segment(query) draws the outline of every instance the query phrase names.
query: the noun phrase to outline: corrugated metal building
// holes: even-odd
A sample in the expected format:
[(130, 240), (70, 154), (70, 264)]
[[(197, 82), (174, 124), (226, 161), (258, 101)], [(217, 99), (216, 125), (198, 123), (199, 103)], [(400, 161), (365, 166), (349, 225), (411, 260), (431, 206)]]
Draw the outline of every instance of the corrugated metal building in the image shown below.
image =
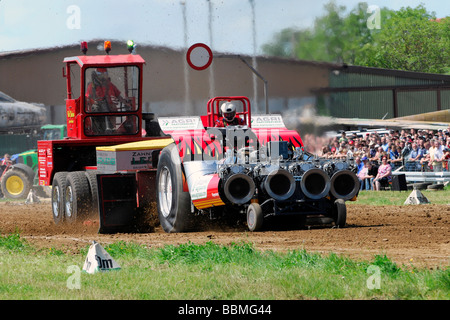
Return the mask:
[(314, 90), (318, 97), (319, 109), (331, 116), (345, 118), (386, 119), (421, 113), (450, 109), (450, 76), (444, 75), (402, 71), (344, 65), (331, 71), (329, 77), (329, 87)]

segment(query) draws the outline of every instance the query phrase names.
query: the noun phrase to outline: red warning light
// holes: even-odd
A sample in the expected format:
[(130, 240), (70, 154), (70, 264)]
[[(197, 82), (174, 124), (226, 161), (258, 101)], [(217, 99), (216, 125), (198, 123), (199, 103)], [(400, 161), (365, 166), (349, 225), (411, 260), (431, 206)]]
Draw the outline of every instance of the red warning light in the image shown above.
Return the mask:
[(88, 50), (88, 46), (86, 41), (82, 41), (84, 42), (81, 42), (81, 51), (84, 53), (82, 54), (86, 54)]

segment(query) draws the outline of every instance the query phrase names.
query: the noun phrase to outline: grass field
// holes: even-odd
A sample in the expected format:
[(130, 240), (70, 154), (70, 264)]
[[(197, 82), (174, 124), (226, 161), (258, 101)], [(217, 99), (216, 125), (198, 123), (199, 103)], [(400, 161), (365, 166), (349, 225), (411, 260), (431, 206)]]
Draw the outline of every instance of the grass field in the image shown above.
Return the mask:
[(88, 274), (81, 271), (89, 246), (74, 255), (51, 248), (36, 250), (17, 234), (0, 235), (0, 299), (116, 299), (139, 300), (147, 299), (174, 300), (251, 300), (255, 299), (274, 300), (309, 299), (431, 299), (448, 300), (450, 296), (450, 269), (416, 269), (413, 264), (398, 266), (385, 256), (374, 256), (373, 261), (354, 261), (334, 254), (322, 255), (301, 250), (282, 253), (256, 250), (251, 243), (236, 243), (226, 246), (209, 243), (198, 245), (189, 243), (176, 246), (170, 245), (160, 248), (148, 248), (139, 244), (119, 242), (104, 247), (121, 266), (121, 270)]
[[(407, 191), (361, 191), (359, 194), (356, 202), (349, 201), (345, 204), (381, 205), (403, 205), (405, 201), (412, 191), (411, 189)], [(420, 190), (421, 193), (433, 204), (450, 205), (450, 186), (446, 186), (444, 190), (435, 191), (431, 190)]]
[[(438, 300), (450, 300), (450, 270), (446, 267), (431, 270), (416, 268), (412, 260), (410, 264), (398, 266), (385, 255), (375, 255), (371, 261), (357, 261), (335, 254), (326, 255), (299, 250), (284, 253), (258, 250), (251, 243), (243, 242), (226, 246), (209, 243), (202, 245), (187, 243), (178, 246), (168, 245), (161, 248), (150, 248), (134, 243), (117, 242), (104, 247), (121, 266), (121, 270), (88, 274), (81, 271), (89, 246), (77, 253), (68, 253), (52, 248), (38, 249), (21, 237), (19, 232), (4, 235), (0, 229), (0, 299), (62, 299), (91, 300), (106, 299), (145, 300), (149, 299), (170, 300), (250, 300), (335, 299)], [(411, 191), (362, 191), (355, 203), (375, 205), (402, 205)], [(450, 191), (448, 187), (445, 191), (421, 191), (433, 204), (450, 204)]]

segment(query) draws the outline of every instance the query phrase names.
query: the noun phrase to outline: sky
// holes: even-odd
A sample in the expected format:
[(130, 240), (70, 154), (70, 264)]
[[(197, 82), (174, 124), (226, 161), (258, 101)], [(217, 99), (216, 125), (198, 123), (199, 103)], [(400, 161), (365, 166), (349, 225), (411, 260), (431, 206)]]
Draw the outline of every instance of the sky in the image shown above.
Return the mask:
[[(313, 26), (314, 19), (324, 13), (323, 7), (330, 0), (150, 0), (0, 0), (0, 52), (52, 47), (78, 43), (95, 39), (112, 40), (124, 40), (133, 39), (139, 49), (139, 44), (165, 46), (176, 49), (185, 48), (197, 42), (205, 43), (215, 51), (242, 54), (262, 54), (261, 46), (272, 40), (275, 34), (285, 28), (307, 28)], [(437, 17), (450, 16), (450, 0), (402, 0), (368, 0), (367, 4), (397, 10), (403, 7), (415, 7), (422, 3), (428, 11), (435, 12)], [(363, 0), (336, 0), (337, 4), (346, 6), (349, 11)]]

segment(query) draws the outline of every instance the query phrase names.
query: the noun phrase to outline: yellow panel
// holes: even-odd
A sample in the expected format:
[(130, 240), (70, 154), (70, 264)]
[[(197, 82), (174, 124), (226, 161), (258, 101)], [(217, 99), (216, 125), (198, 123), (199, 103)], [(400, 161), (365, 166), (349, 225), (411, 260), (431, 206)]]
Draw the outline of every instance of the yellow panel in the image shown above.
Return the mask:
[(147, 140), (141, 141), (122, 144), (117, 145), (113, 146), (102, 146), (95, 149), (98, 151), (127, 151), (142, 150), (157, 149), (161, 149), (174, 142), (172, 138), (164, 138), (166, 139), (161, 139)]

